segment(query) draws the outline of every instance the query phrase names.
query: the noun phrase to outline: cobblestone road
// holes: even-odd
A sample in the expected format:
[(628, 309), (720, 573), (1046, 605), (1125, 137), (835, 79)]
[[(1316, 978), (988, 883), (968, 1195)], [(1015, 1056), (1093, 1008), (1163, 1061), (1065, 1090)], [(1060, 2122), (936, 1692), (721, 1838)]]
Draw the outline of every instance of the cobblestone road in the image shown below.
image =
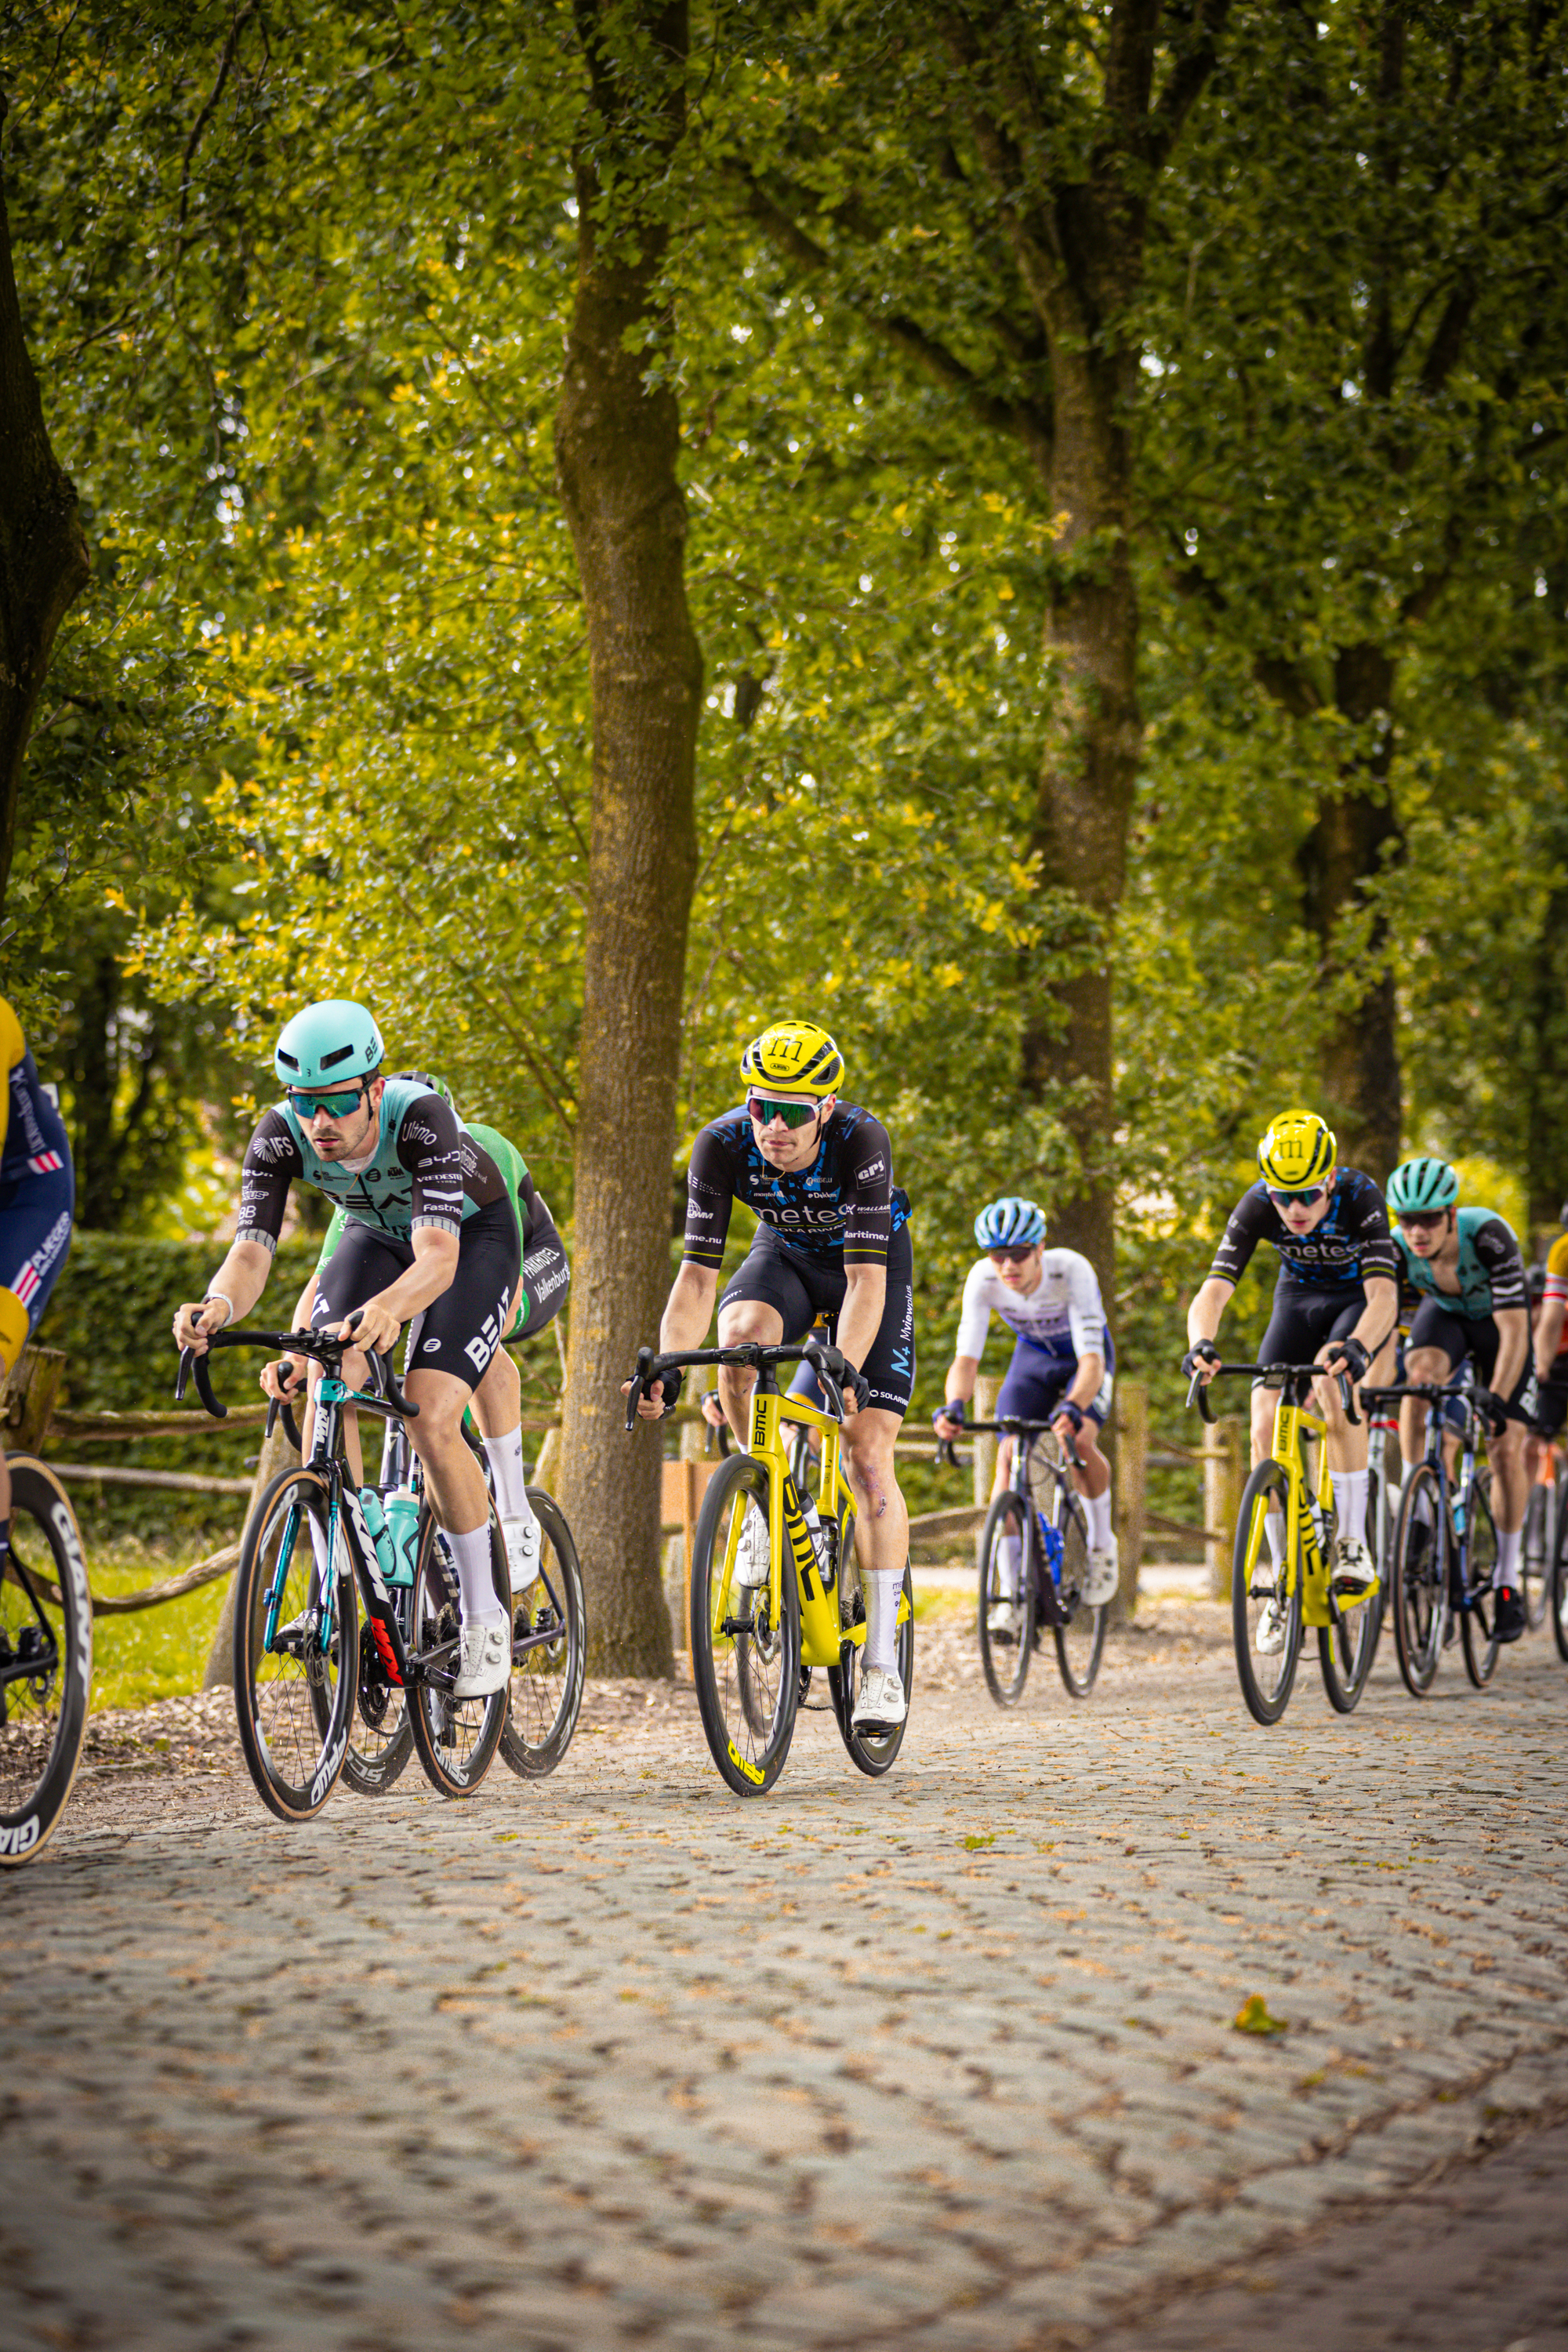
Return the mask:
[[(1503, 1660), (1493, 1692), (1477, 1697), (1452, 1660), (1432, 1702), (1412, 1705), (1385, 1658), (1357, 1716), (1338, 1719), (1306, 1671), (1285, 1724), (1264, 1734), (1243, 1716), (1216, 1612), (1189, 1610), (1113, 1648), (1094, 1701), (1072, 1709), (1043, 1665), (1017, 1715), (998, 1715), (939, 1633), (901, 1764), (880, 1784), (851, 1769), (827, 1716), (808, 1716), (775, 1796), (743, 1805), (711, 1773), (689, 1693), (601, 1698), (557, 1778), (527, 1787), (498, 1769), (474, 1804), (444, 1808), (410, 1774), (379, 1807), (341, 1791), (315, 1825), (289, 1832), (265, 1817), (236, 1771), (181, 1772), (179, 1734), (140, 1776), (100, 1766), (47, 1856), (0, 1884), (7, 1979), (0, 2168), (0, 2339), (7, 2346), (502, 2347), (991, 2347), (1255, 2343), (1271, 2295), (1296, 2312), (1371, 2226), (1367, 2201), (1424, 2189), (1437, 2241), (1482, 2177), (1441, 2168), (1568, 2113), (1568, 1919), (1563, 1824), (1568, 1675), (1540, 1635)], [(1255, 1992), (1286, 2031), (1253, 2037), (1231, 2022)], [(1268, 2322), (1271, 2345), (1352, 2342)], [(1360, 2344), (1495, 2339), (1359, 2334)], [(1357, 2220), (1318, 2240), (1342, 2202)]]

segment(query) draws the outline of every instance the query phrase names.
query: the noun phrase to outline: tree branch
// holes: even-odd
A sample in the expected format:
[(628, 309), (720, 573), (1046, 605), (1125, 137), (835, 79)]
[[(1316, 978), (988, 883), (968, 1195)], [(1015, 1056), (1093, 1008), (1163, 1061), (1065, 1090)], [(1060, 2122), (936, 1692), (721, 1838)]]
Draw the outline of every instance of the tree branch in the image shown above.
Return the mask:
[(1191, 38), (1182, 55), (1176, 59), (1151, 111), (1150, 161), (1157, 169), (1168, 160), (1190, 113), (1213, 73), (1232, 0), (1201, 0)]

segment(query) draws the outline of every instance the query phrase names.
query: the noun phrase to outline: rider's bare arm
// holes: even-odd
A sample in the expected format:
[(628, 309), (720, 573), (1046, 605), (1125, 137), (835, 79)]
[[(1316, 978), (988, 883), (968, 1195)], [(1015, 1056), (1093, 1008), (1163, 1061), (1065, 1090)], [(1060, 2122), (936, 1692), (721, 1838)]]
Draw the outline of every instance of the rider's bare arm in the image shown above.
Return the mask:
[(173, 1326), (177, 1345), (205, 1353), (209, 1337), (230, 1323), (242, 1321), (261, 1297), (271, 1270), (272, 1254), (260, 1241), (237, 1239), (208, 1286), (208, 1299), (182, 1305), (176, 1311)]
[[(1216, 1337), (1224, 1313), (1234, 1293), (1234, 1284), (1226, 1278), (1211, 1274), (1201, 1286), (1190, 1305), (1187, 1317), (1187, 1336), (1189, 1348), (1194, 1348), (1201, 1341), (1213, 1341)], [(1206, 1383), (1214, 1375), (1214, 1367), (1200, 1367), (1199, 1376)]]
[[(837, 1344), (842, 1353), (858, 1370), (876, 1341), (886, 1305), (887, 1276), (885, 1265), (879, 1263), (847, 1263), (845, 1298), (837, 1318)], [(852, 1394), (845, 1394), (846, 1419), (852, 1418), (856, 1407)]]
[[(963, 1354), (956, 1354), (946, 1376), (944, 1387), (944, 1399), (947, 1403), (967, 1404), (973, 1397), (980, 1358)], [(939, 1433), (944, 1435), (958, 1434), (959, 1424), (955, 1422), (949, 1422)]]

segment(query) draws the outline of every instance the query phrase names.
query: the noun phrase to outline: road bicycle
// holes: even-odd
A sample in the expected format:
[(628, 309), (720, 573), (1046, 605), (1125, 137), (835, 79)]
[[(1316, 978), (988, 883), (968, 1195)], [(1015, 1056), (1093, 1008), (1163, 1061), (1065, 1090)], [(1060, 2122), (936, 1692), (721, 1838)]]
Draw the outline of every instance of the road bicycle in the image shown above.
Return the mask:
[(1554, 1596), (1555, 1566), (1564, 1536), (1564, 1503), (1568, 1489), (1568, 1468), (1564, 1467), (1563, 1450), (1553, 1438), (1538, 1439), (1539, 1456), (1537, 1471), (1531, 1486), (1521, 1549), (1521, 1595), (1531, 1630), (1537, 1630), (1544, 1622)]
[[(444, 1536), (422, 1502), (413, 1535), (409, 1608), (395, 1608), (387, 1572), (400, 1573), (389, 1541), (384, 1563), (342, 1443), (346, 1407), (405, 1420), (417, 1416), (380, 1355), (370, 1354), (372, 1391), (351, 1391), (341, 1379), (342, 1360), (357, 1343), (319, 1332), (221, 1331), (211, 1336), (208, 1348), (257, 1348), (312, 1358), (321, 1366), (310, 1462), (278, 1474), (259, 1496), (242, 1540), (234, 1601), (234, 1683), (242, 1750), (259, 1796), (279, 1819), (300, 1822), (319, 1811), (345, 1768), (356, 1701), (374, 1706), (384, 1685), (399, 1694), (416, 1751), (433, 1786), (450, 1799), (472, 1795), (493, 1759), (508, 1715), (508, 1690), (463, 1700), (454, 1695), (462, 1648), (458, 1581)], [(208, 1413), (227, 1417), (211, 1385), (210, 1355), (184, 1350), (174, 1391), (182, 1399), (191, 1372)], [(510, 1603), (510, 1578), (500, 1528), (492, 1508), (489, 1520), (492, 1578), (500, 1607)]]
[[(787, 1758), (799, 1710), (816, 1670), (824, 1671), (844, 1746), (858, 1769), (875, 1778), (888, 1771), (901, 1748), (906, 1724), (857, 1730), (852, 1721), (866, 1632), (865, 1602), (854, 1547), (855, 1507), (840, 1458), (844, 1359), (837, 1349), (810, 1339), (802, 1345), (766, 1347), (755, 1342), (669, 1355), (641, 1349), (628, 1400), (626, 1427), (634, 1428), (638, 1400), (668, 1370), (699, 1365), (736, 1366), (755, 1370), (747, 1451), (724, 1458), (707, 1486), (693, 1538), (689, 1605), (693, 1677), (705, 1734), (720, 1776), (740, 1796), (759, 1797), (773, 1788)], [(733, 1569), (749, 1518), (766, 1527), (770, 1571), (765, 1584), (753, 1588), (734, 1584)], [(790, 1465), (786, 1433), (800, 1426), (816, 1431), (822, 1440), (814, 1502)], [(897, 1666), (907, 1696), (913, 1690), (913, 1589), (906, 1564), (897, 1615)], [(830, 1409), (824, 1412), (777, 1389), (776, 1364), (811, 1361)]]
[[(1011, 1481), (992, 1501), (984, 1526), (979, 1553), (978, 1641), (987, 1687), (998, 1706), (1013, 1706), (1023, 1693), (1033, 1653), (1050, 1629), (1061, 1679), (1070, 1696), (1087, 1698), (1100, 1670), (1107, 1630), (1107, 1608), (1081, 1599), (1088, 1570), (1089, 1530), (1085, 1507), (1070, 1479), (1070, 1466), (1050, 1422), (1010, 1417), (964, 1423), (966, 1433), (995, 1433), (1015, 1438)], [(952, 1443), (939, 1441), (938, 1456), (956, 1466)]]
[[(540, 1574), (524, 1591), (511, 1594), (513, 1671), (498, 1752), (521, 1778), (543, 1778), (555, 1769), (570, 1746), (580, 1711), (585, 1668), (585, 1606), (577, 1551), (560, 1505), (542, 1488), (525, 1489), (542, 1529)], [(413, 1750), (413, 1727), (405, 1692), (390, 1680), (374, 1643), (361, 1642), (355, 1718), (344, 1763), (343, 1781), (359, 1794), (384, 1795), (398, 1780)], [(384, 1419), (380, 1469), (374, 1488), (360, 1488), (362, 1507), (373, 1494), (392, 1538), (394, 1574), (387, 1579), (389, 1597), (406, 1646), (414, 1640), (414, 1551), (408, 1544), (425, 1493), (424, 1472), (400, 1416)], [(303, 1451), (289, 1402), (275, 1400), (267, 1422), (269, 1433), (279, 1411), (295, 1453)], [(462, 1433), (489, 1487), (491, 1473), (484, 1448), (465, 1420)]]
[[(1279, 1390), (1269, 1454), (1251, 1470), (1238, 1509), (1232, 1571), (1233, 1637), (1241, 1689), (1247, 1709), (1258, 1723), (1270, 1726), (1281, 1718), (1291, 1696), (1306, 1627), (1317, 1632), (1321, 1670), (1328, 1699), (1337, 1712), (1348, 1715), (1359, 1702), (1377, 1647), (1382, 1609), (1381, 1572), (1363, 1595), (1342, 1598), (1331, 1591), (1330, 1565), (1333, 1548), (1333, 1500), (1322, 1419), (1308, 1408), (1313, 1381), (1323, 1375), (1320, 1363), (1302, 1365), (1220, 1364), (1215, 1377), (1250, 1377)], [(1194, 1375), (1187, 1396), (1209, 1423), (1215, 1419), (1207, 1386)], [(1346, 1375), (1336, 1377), (1348, 1422), (1359, 1426)], [(1308, 1476), (1302, 1433), (1319, 1441), (1316, 1477)], [(1279, 1526), (1279, 1559), (1268, 1537), (1271, 1516)]]
[(0, 1864), (16, 1865), (39, 1853), (59, 1822), (70, 1792), (85, 1739), (92, 1668), (92, 1604), (80, 1533), (65, 1490), (55, 1473), (36, 1456), (9, 1456), (13, 1506), (8, 1561), (0, 1589)]
[[(1492, 1584), (1499, 1552), (1486, 1473), (1476, 1466), (1482, 1422), (1474, 1400), (1474, 1370), (1467, 1361), (1454, 1384), (1412, 1383), (1360, 1391), (1364, 1402), (1397, 1402), (1407, 1397), (1424, 1398), (1429, 1405), (1423, 1460), (1405, 1474), (1394, 1543), (1389, 1585), (1401, 1675), (1412, 1696), (1422, 1697), (1430, 1690), (1455, 1623), (1459, 1628), (1468, 1679), (1479, 1689), (1491, 1679), (1499, 1652)], [(1451, 1476), (1447, 1460), (1447, 1440), (1458, 1438), (1458, 1478)], [(1457, 1402), (1462, 1414), (1458, 1431), (1442, 1411)]]

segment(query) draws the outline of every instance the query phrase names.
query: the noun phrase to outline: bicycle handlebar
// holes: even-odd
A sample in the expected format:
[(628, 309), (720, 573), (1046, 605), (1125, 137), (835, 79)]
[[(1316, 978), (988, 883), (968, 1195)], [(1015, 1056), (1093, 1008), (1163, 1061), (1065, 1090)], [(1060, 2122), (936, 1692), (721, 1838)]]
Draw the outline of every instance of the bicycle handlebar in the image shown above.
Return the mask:
[(810, 1339), (799, 1344), (766, 1347), (757, 1342), (742, 1342), (731, 1347), (662, 1354), (650, 1348), (638, 1349), (636, 1370), (627, 1397), (626, 1428), (629, 1433), (636, 1425), (638, 1405), (653, 1383), (662, 1380), (665, 1371), (700, 1366), (739, 1366), (758, 1370), (782, 1361), (810, 1362), (823, 1387), (836, 1419), (844, 1418), (842, 1386), (848, 1365), (837, 1347)]
[[(1323, 1365), (1315, 1362), (1310, 1365), (1239, 1363), (1215, 1365), (1214, 1377), (1246, 1376), (1280, 1379), (1289, 1381), (1322, 1378)], [(1188, 1410), (1196, 1401), (1203, 1419), (1212, 1425), (1215, 1418), (1208, 1401), (1208, 1383), (1202, 1381), (1200, 1374), (1193, 1374), (1186, 1401)], [(1342, 1372), (1334, 1375), (1347, 1423), (1355, 1426), (1361, 1425), (1361, 1415), (1354, 1410), (1350, 1376)]]
[[(188, 1349), (182, 1349), (174, 1391), (175, 1402), (183, 1401), (192, 1373), (203, 1405), (214, 1419), (227, 1418), (227, 1407), (216, 1397), (212, 1386), (209, 1360), (212, 1350), (226, 1347), (248, 1347), (311, 1357), (329, 1371), (340, 1371), (343, 1357), (358, 1344), (352, 1336), (346, 1339), (313, 1331), (269, 1332), (224, 1329), (209, 1336), (207, 1349), (199, 1355)], [(402, 1392), (385, 1358), (371, 1349), (369, 1359), (372, 1393), (361, 1395), (357, 1401), (393, 1418), (417, 1419), (419, 1409)], [(289, 1433), (298, 1450), (299, 1436), (287, 1403), (282, 1403)], [(268, 1412), (268, 1432), (275, 1425), (276, 1413)]]

